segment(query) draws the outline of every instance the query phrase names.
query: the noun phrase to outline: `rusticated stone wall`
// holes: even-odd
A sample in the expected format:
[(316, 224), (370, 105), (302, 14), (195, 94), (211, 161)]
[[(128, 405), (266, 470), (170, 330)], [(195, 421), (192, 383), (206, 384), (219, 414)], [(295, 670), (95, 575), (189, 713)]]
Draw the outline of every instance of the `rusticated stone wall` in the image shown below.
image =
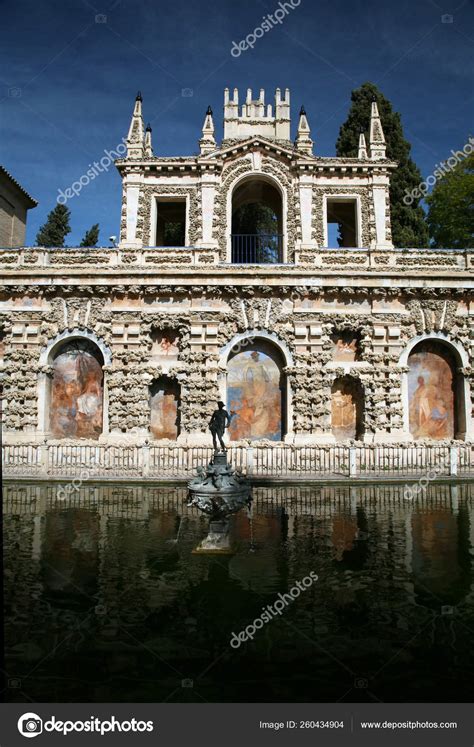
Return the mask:
[[(273, 341), (289, 359), (284, 369), (290, 394), (290, 421), (287, 429), (293, 438), (320, 439), (331, 438), (331, 388), (336, 380), (347, 375), (359, 380), (364, 392), (364, 437), (398, 441), (404, 436), (404, 406), (401, 380), (407, 369), (400, 365), (400, 357), (412, 340), (437, 335), (465, 351), (471, 361), (474, 338), (474, 318), (467, 313), (465, 290), (428, 288), (411, 291), (405, 288), (335, 287), (325, 289), (307, 286), (199, 285), (189, 286), (119, 286), (96, 288), (87, 285), (29, 289), (19, 286), (12, 292), (4, 288), (2, 298), (9, 309), (0, 316), (4, 348), (3, 370), (4, 434), (44, 436), (40, 424), (47, 421), (47, 386), (52, 374), (51, 356), (61, 341), (84, 335), (110, 354), (104, 366), (105, 410), (106, 425), (102, 439), (134, 434), (140, 439), (150, 438), (150, 385), (163, 374), (178, 382), (181, 390), (181, 440), (206, 437), (207, 423), (220, 393), (225, 367), (221, 352), (239, 336)], [(340, 363), (332, 358), (334, 332), (351, 331), (360, 339), (358, 358), (353, 362)], [(176, 336), (178, 355), (169, 363), (152, 357), (152, 338), (155, 331), (171, 329)], [(474, 393), (474, 375), (471, 365), (462, 365), (459, 371)]]

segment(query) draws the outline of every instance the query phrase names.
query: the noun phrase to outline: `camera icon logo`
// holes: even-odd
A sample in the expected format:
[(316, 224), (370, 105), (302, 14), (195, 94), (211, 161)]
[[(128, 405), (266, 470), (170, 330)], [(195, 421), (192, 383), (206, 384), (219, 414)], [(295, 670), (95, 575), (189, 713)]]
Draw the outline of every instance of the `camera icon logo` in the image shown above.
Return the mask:
[(43, 722), (40, 716), (34, 713), (29, 712), (22, 715), (19, 719), (17, 724), (18, 730), (23, 737), (30, 738), (35, 737), (42, 733), (43, 729)]

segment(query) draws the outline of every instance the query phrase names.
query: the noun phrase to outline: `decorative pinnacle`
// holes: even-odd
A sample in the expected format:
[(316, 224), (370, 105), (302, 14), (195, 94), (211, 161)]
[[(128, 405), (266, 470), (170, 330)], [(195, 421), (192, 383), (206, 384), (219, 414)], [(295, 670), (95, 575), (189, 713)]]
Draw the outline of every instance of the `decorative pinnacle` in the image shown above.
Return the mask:
[(143, 100), (142, 96), (141, 91), (138, 91), (136, 97), (136, 101), (138, 101), (142, 102)]
[(149, 122), (146, 127), (146, 132), (152, 132), (152, 128)]
[(211, 117), (213, 114), (213, 112), (211, 106), (209, 105), (206, 112), (206, 116), (210, 115)]
[(306, 114), (305, 108), (302, 104), (300, 111), (299, 116), (305, 116)]

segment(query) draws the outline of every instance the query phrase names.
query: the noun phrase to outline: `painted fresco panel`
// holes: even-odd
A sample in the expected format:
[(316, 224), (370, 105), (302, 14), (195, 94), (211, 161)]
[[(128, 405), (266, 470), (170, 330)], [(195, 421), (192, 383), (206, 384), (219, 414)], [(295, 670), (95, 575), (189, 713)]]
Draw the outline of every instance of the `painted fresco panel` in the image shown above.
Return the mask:
[(243, 351), (232, 358), (228, 364), (228, 377), (227, 400), (228, 410), (232, 417), (229, 433), (231, 440), (250, 439), (250, 440), (267, 439), (274, 441), (282, 441), (282, 394), (280, 386), (280, 369), (271, 357), (262, 352), (256, 351)]
[(331, 419), (332, 431), (337, 441), (349, 440), (357, 438), (358, 422), (358, 410), (362, 404), (358, 402), (361, 396), (354, 382), (342, 380), (336, 383), (333, 387), (331, 398)]
[(454, 437), (454, 408), (453, 373), (451, 365), (441, 350), (434, 347), (429, 350), (424, 350), (410, 354), (409, 361), (408, 386), (410, 431), (416, 439), (428, 438), (433, 439), (449, 439)]
[(179, 352), (178, 341), (178, 336), (176, 332), (172, 330), (166, 330), (157, 332), (153, 335), (152, 348), (151, 354), (153, 359), (163, 363), (177, 360)]
[(93, 347), (83, 343), (74, 343), (62, 349), (53, 362), (53, 373), (50, 414), (50, 427), (54, 438), (86, 438), (97, 439), (102, 432), (103, 414), (103, 375), (102, 366), (96, 356)]
[(340, 333), (335, 333), (332, 337), (332, 341), (333, 345), (332, 350), (332, 358), (334, 361), (341, 362), (347, 361), (352, 362), (358, 359), (358, 340), (355, 334), (351, 332), (344, 331)]
[(152, 393), (150, 401), (150, 429), (155, 439), (167, 439), (176, 440), (179, 431), (178, 424), (179, 413), (178, 408), (178, 393), (176, 387), (171, 384), (168, 386), (165, 384), (155, 389)]

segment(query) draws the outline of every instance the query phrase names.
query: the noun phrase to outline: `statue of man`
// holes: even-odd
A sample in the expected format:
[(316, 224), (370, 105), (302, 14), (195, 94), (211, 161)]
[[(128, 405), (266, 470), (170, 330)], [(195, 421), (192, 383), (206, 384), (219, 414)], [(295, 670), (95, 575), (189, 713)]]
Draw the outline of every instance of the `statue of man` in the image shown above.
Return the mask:
[(226, 447), (223, 439), (225, 428), (229, 427), (232, 418), (224, 408), (225, 407), (224, 402), (220, 401), (218, 403), (218, 409), (213, 412), (209, 424), (209, 428), (212, 434), (214, 450), (218, 452), (217, 443), (217, 439), (218, 437), (222, 451), (226, 451)]

